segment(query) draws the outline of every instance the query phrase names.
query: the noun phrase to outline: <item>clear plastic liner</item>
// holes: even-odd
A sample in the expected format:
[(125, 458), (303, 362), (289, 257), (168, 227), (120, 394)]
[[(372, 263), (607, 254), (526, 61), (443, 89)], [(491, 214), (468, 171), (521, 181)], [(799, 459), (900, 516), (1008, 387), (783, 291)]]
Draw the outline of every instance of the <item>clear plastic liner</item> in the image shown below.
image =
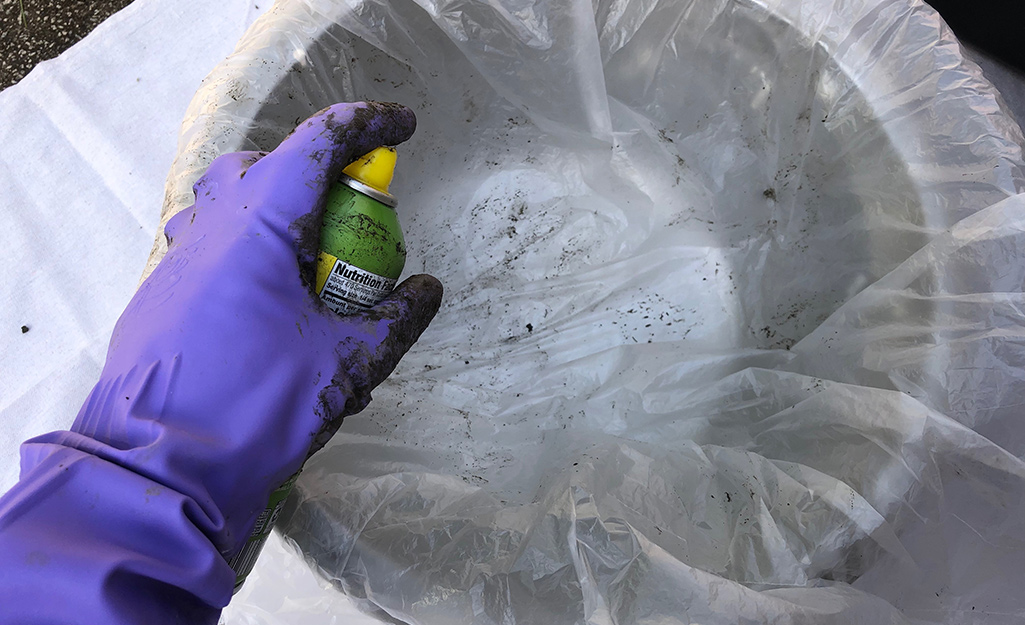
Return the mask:
[(340, 591), (386, 622), (433, 623), (1018, 623), (1025, 620), (1025, 426), (1019, 413), (1025, 401), (1025, 212), (1020, 131), (937, 15), (921, 3), (883, 0), (385, 1), (280, 0), (208, 79), (191, 106), (169, 184), (163, 219), (191, 203), (191, 185), (219, 152), (271, 148), (303, 118), (334, 101), (368, 99), (404, 102), (418, 112), (418, 134), (401, 148), (395, 185), (410, 256), (408, 271), (433, 273), (447, 286), (440, 315), (364, 412), (347, 419), (332, 444), (309, 461), (280, 528), (326, 582), (311, 584), (299, 560), (280, 550), (264, 560), (224, 617), (228, 623), (333, 623)]

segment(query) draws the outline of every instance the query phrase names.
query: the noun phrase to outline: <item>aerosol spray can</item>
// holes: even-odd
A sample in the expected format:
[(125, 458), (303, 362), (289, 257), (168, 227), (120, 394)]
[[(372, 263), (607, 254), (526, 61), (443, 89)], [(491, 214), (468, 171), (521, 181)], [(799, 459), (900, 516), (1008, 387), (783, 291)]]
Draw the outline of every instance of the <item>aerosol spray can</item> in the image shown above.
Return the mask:
[[(323, 302), (342, 316), (371, 308), (392, 291), (404, 266), (406, 255), (405, 245), (395, 209), (397, 201), (389, 192), (397, 155), (393, 148), (381, 147), (363, 156), (345, 169), (341, 178), (331, 189), (327, 199), (317, 266), (316, 289)], [(298, 477), (298, 472), (271, 494), (267, 508), (260, 515), (242, 551), (228, 561), (236, 574), (235, 593), (239, 590), (250, 573)]]
[(341, 179), (330, 192), (325, 213), (318, 262), (316, 288), (324, 304), (340, 314), (349, 314), (370, 308), (391, 292), (404, 266), (406, 255), (405, 245), (395, 209), (397, 201), (388, 191), (393, 175), (396, 156), (394, 148), (378, 148), (346, 167)]

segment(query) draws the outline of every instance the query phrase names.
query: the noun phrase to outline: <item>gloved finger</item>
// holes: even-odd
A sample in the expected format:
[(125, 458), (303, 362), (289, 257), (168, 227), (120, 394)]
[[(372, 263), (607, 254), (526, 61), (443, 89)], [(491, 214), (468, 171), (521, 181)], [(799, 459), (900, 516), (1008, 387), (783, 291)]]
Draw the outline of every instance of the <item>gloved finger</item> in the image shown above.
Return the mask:
[(267, 154), (266, 152), (242, 151), (219, 156), (212, 162), (205, 173), (193, 186), (193, 190), (197, 203), (180, 211), (171, 217), (164, 227), (164, 234), (169, 246), (173, 240), (181, 235), (184, 228), (194, 223), (196, 218), (196, 211), (201, 197), (205, 199), (215, 194), (220, 182), (230, 182), (235, 178), (242, 179), (249, 168)]
[(310, 451), (311, 455), (323, 447), (338, 429), (344, 417), (359, 412), (370, 402), (372, 390), (391, 374), (400, 360), (419, 338), (439, 310), (443, 294), (442, 284), (433, 276), (423, 274), (410, 277), (398, 286), (392, 293), (373, 308), (365, 312), (346, 317), (338, 317), (339, 324), (360, 329), (344, 341), (340, 352), (348, 355), (338, 363), (338, 369), (330, 384), (320, 394), (320, 406), (318, 410), (322, 420)]
[(368, 381), (375, 386), (392, 372), (399, 360), (412, 346), (426, 329), (440, 308), (443, 296), (443, 287), (439, 280), (429, 274), (419, 274), (410, 277), (404, 281), (379, 303), (361, 315), (368, 321), (378, 326), (386, 324), (386, 337), (377, 349), (368, 363), (374, 374)]
[(197, 201), (215, 194), (220, 184), (232, 182), (236, 179), (243, 178), (249, 167), (261, 159), (266, 153), (251, 151), (240, 151), (242, 152), (227, 153), (217, 157), (210, 165), (204, 174), (193, 186), (193, 192)]
[(252, 168), (253, 175), (257, 173), (264, 179), (270, 179), (286, 201), (275, 202), (259, 207), (277, 214), (262, 214), (264, 218), (288, 227), (298, 220), (316, 212), (318, 218), (323, 208), (323, 199), (331, 185), (337, 181), (344, 167), (371, 150), (382, 145), (395, 145), (406, 140), (413, 134), (416, 124), (415, 116), (411, 110), (399, 104), (370, 102), (335, 104), (319, 112), (304, 122), (275, 149)]
[(164, 226), (164, 233), (169, 249), (177, 238), (180, 242), (180, 236), (184, 228), (191, 224), (195, 218), (195, 204), (182, 210), (172, 216)]
[(371, 309), (355, 316), (363, 318), (361, 324), (373, 332), (377, 340), (367, 340), (368, 345), (373, 345), (362, 365), (364, 369), (358, 377), (364, 386), (374, 387), (381, 383), (394, 369), (403, 355), (408, 351), (426, 329), (440, 308), (443, 295), (443, 287), (438, 279), (426, 274), (419, 274), (407, 278), (385, 298)]

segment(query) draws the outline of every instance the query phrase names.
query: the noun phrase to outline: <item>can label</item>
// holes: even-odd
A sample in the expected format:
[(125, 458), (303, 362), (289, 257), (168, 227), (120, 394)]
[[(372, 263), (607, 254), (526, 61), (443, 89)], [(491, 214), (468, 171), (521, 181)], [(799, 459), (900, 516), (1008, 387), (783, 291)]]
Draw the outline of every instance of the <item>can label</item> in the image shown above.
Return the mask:
[(293, 488), (300, 472), (297, 472), (281, 486), (271, 493), (267, 506), (259, 516), (252, 532), (240, 552), (228, 561), (232, 569), (236, 574), (234, 592), (238, 592), (255, 565), (258, 556), (270, 535), (287, 499)]
[(318, 259), (317, 291), (323, 302), (336, 313), (344, 315), (366, 310), (378, 303), (393, 290), (396, 280), (370, 272), (345, 262), (332, 255), (322, 251)]

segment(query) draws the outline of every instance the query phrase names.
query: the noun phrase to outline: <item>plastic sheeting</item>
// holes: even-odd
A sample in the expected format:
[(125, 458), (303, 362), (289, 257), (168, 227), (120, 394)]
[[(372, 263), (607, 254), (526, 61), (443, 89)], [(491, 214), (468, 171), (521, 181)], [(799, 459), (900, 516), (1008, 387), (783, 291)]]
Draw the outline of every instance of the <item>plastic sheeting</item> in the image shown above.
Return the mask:
[(405, 102), (417, 110), (420, 130), (401, 150), (395, 185), (413, 271), (429, 271), (446, 283), (446, 301), (436, 321), (362, 414), (348, 418), (331, 445), (309, 461), (281, 529), (329, 583), (312, 588), (276, 556), (265, 561), (225, 617), (233, 623), (334, 622), (332, 597), (341, 591), (384, 621), (415, 623), (1017, 623), (1025, 619), (1025, 462), (1025, 341), (1021, 133), (935, 13), (918, 2), (789, 0), (366, 1), (279, 1), (207, 80), (186, 118), (163, 218), (191, 203), (191, 185), (217, 153), (271, 148), (305, 116), (336, 100), (373, 99)]

